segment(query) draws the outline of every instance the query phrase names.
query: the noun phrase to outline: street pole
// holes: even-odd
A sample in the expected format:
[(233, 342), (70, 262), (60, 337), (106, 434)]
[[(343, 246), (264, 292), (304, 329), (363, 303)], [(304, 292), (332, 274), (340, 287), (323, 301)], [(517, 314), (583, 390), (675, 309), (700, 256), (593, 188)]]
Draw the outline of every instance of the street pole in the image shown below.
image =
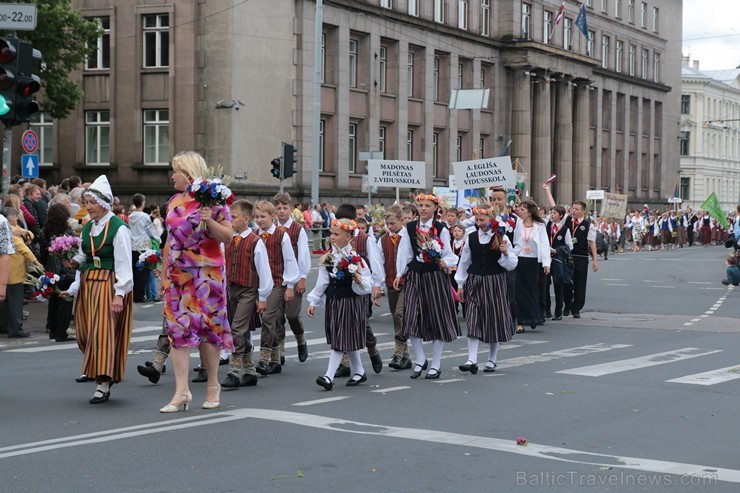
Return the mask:
[(280, 170), (279, 179), (280, 183), (279, 188), (279, 192), (282, 193), (284, 192), (284, 167), (285, 163), (283, 158), (280, 158)]
[(321, 42), (323, 19), (323, 0), (316, 0), (315, 38), (314, 71), (313, 104), (313, 137), (312, 142), (313, 164), (311, 172), (311, 205), (314, 206), (319, 203), (319, 175), (320, 137), (319, 133), (321, 116), (321, 75), (322, 71), (321, 62)]
[(7, 196), (10, 185), (10, 172), (11, 152), (12, 128), (8, 123), (5, 126), (3, 141), (2, 160), (2, 195), (3, 201)]

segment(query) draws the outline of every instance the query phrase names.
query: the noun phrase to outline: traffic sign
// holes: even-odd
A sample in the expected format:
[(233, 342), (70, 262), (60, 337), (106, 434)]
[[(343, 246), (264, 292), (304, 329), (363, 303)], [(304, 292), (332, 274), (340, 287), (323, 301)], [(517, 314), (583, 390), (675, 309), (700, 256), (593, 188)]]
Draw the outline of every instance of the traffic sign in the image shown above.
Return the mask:
[(24, 154), (21, 161), (22, 175), (23, 178), (39, 178), (39, 159), (38, 155), (34, 154)]
[(36, 29), (37, 21), (37, 7), (35, 4), (23, 3), (25, 4), (2, 3), (0, 6), (0, 30), (6, 30), (11, 31), (15, 30), (26, 31), (32, 31)]
[(35, 153), (38, 147), (38, 138), (36, 134), (33, 130), (25, 130), (22, 135), (22, 146), (25, 152), (29, 154)]

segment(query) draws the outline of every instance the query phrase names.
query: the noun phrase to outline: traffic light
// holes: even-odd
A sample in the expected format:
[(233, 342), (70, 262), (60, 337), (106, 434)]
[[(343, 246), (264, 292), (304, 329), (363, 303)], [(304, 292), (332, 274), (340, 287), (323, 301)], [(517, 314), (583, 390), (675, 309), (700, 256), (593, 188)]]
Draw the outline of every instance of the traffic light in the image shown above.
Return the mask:
[(281, 172), (281, 158), (279, 157), (274, 159), (271, 162), (272, 168), (271, 172), (273, 177), (280, 179), (282, 179)]
[(295, 172), (294, 166), (297, 161), (295, 155), (299, 150), (292, 145), (283, 142), (283, 178), (288, 178), (292, 177)]
[(18, 48), (19, 40), (12, 38), (0, 38), (0, 120), (5, 121), (12, 121), (14, 116), (16, 93), (18, 54)]
[(33, 95), (41, 89), (41, 80), (38, 76), (33, 74), (34, 63), (39, 63), (41, 60), (41, 54), (39, 50), (33, 49), (32, 43), (21, 41), (19, 47), (17, 61), (16, 103), (14, 121), (17, 123), (30, 122), (33, 114), (39, 112), (39, 104), (33, 99)]

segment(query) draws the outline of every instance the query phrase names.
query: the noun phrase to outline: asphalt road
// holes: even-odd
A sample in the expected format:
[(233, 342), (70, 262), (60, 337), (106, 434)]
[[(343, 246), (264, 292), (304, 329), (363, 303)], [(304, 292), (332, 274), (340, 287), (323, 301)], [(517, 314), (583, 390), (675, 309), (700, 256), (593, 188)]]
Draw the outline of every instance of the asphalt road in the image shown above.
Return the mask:
[[(77, 492), (85, 490), (127, 492), (214, 491), (355, 491), (359, 492), (476, 491), (739, 491), (740, 471), (736, 457), (740, 363), (737, 351), (740, 329), (740, 289), (722, 286), (726, 249), (696, 248), (673, 251), (618, 255), (601, 262), (599, 272), (590, 274), (588, 299), (580, 320), (569, 318), (526, 332), (501, 348), (497, 373), (468, 375), (456, 370), (467, 359), (465, 337), (445, 346), (441, 380), (410, 380), (408, 371), (384, 370), (373, 375), (367, 355), (362, 356), (369, 378), (366, 384), (350, 389), (341, 382), (329, 393), (313, 383), (325, 371), (328, 347), (323, 339), (322, 312), (306, 323), (310, 357), (299, 364), (291, 336), (284, 373), (260, 379), (259, 386), (222, 393), (220, 411), (203, 411), (204, 384), (192, 384), (194, 401), (190, 411), (167, 415), (157, 412), (170, 399), (175, 385), (169, 372), (154, 386), (137, 374), (135, 366), (150, 357), (161, 322), (161, 305), (137, 305), (135, 331), (124, 383), (113, 387), (111, 401), (95, 407), (87, 403), (95, 384), (76, 384), (82, 357), (74, 344), (48, 342), (42, 323), (44, 304), (26, 306), (32, 313), (26, 325), (34, 337), (20, 341), (3, 339), (0, 345), (0, 410), (0, 492)], [(371, 320), (386, 363), (392, 354), (392, 326), (385, 301)], [(527, 438), (527, 446), (516, 445), (517, 437)]]

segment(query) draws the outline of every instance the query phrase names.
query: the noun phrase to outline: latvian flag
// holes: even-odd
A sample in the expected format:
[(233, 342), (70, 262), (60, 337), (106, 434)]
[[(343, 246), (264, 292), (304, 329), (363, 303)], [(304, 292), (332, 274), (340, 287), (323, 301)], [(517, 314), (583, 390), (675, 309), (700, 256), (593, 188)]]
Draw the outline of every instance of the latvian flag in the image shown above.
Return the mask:
[(566, 4), (566, 0), (563, 0), (563, 1), (557, 13), (555, 20), (555, 25), (558, 25), (561, 21), (564, 15), (565, 6)]

